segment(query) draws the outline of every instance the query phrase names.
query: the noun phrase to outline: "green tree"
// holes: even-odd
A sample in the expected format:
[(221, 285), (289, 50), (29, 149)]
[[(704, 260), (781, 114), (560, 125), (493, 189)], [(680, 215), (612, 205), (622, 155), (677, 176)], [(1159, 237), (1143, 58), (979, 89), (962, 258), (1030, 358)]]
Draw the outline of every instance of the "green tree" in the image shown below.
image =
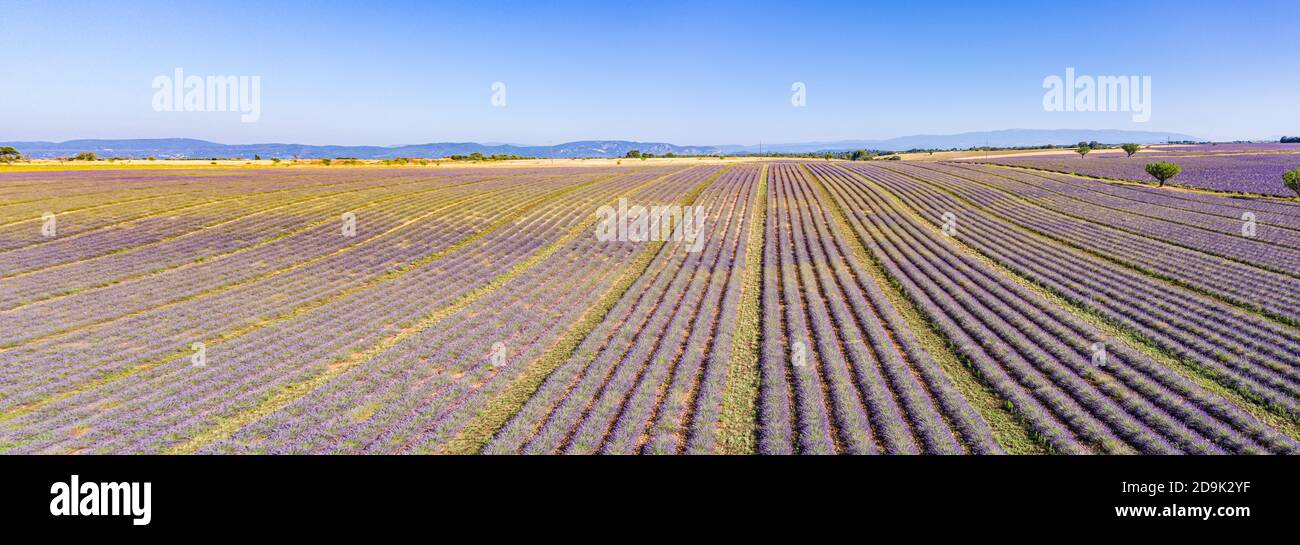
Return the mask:
[(1300, 168), (1299, 168), (1285, 172), (1283, 178), (1285, 186), (1300, 195)]
[(1081, 145), (1075, 149), (1075, 152), (1079, 154), (1082, 158), (1086, 156), (1092, 149), (1086, 145)]
[(1175, 177), (1181, 172), (1181, 167), (1173, 163), (1162, 161), (1152, 163), (1148, 163), (1145, 168), (1146, 172), (1159, 181), (1159, 184), (1162, 188), (1166, 181)]
[(3, 162), (7, 164), (19, 159), (20, 154), (14, 147), (5, 146), (0, 148), (0, 162)]
[(97, 160), (95, 153), (91, 152), (82, 152), (74, 156), (73, 160), (93, 161)]
[(634, 149), (629, 151), (625, 154), (625, 158), (639, 158), (641, 155), (641, 151)]
[(1132, 143), (1124, 144), (1120, 147), (1127, 153), (1127, 157), (1131, 157), (1140, 150), (1140, 146)]

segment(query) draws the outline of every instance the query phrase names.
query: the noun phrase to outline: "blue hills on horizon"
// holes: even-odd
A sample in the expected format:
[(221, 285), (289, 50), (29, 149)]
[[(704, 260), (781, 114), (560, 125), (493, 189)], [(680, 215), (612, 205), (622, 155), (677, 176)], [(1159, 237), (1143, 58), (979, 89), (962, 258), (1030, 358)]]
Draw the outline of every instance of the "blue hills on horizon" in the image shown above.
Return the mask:
[[(10, 146), (31, 157), (41, 159), (72, 156), (84, 152), (92, 152), (102, 157), (145, 158), (251, 158), (256, 155), (265, 158), (335, 158), (382, 159), (402, 157), (436, 158), (475, 153), (511, 155), (546, 158), (596, 158), (621, 157), (632, 150), (659, 155), (737, 155), (760, 152), (758, 145), (727, 145), (693, 146), (620, 140), (598, 140), (578, 141), (546, 146), (449, 142), (394, 146), (352, 146), (285, 144), (224, 144), (189, 138), (165, 138), (161, 139), (83, 139), (60, 142), (26, 141), (0, 142), (0, 146)], [(811, 153), (868, 149), (884, 151), (902, 151), (910, 149), (964, 149), (983, 146), (1004, 147), (1055, 145), (1072, 145), (1081, 141), (1096, 141), (1110, 144), (1127, 143), (1151, 144), (1172, 141), (1198, 141), (1196, 137), (1183, 134), (1145, 131), (1067, 129), (1053, 130), (1010, 129), (945, 135), (917, 135), (878, 140), (854, 140), (776, 144), (763, 144), (761, 151), (777, 153)]]

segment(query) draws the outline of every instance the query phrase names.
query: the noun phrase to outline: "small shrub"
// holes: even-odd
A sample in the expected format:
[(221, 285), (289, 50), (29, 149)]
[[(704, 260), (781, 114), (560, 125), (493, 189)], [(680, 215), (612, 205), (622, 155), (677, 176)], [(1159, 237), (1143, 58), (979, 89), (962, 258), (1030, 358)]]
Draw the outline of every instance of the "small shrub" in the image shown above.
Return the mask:
[(1159, 184), (1162, 188), (1166, 181), (1175, 177), (1181, 172), (1181, 167), (1173, 163), (1162, 161), (1152, 163), (1148, 163), (1145, 168), (1146, 172), (1159, 181)]
[(1300, 195), (1300, 167), (1286, 172), (1283, 177), (1284, 185), (1288, 188)]

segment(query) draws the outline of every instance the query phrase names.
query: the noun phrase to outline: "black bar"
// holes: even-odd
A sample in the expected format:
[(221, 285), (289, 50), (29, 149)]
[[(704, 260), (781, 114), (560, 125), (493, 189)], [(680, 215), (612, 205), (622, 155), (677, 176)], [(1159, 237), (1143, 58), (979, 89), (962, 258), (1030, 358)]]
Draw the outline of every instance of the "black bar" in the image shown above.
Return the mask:
[[(408, 528), (450, 539), (448, 527), (481, 524), (526, 530), (530, 524), (575, 524), (588, 519), (636, 526), (708, 523), (737, 511), (749, 517), (751, 529), (760, 531), (765, 521), (833, 520), (848, 524), (916, 524), (921, 528), (992, 524), (1004, 530), (1030, 525), (1061, 528), (1080, 536), (1112, 529), (1148, 529), (1188, 531), (1281, 527), (1295, 520), (1300, 471), (1293, 457), (716, 457), (632, 458), (616, 457), (250, 457), (66, 456), (62, 457), (6, 457), (0, 463), (7, 481), (0, 508), (6, 528), (27, 527), (37, 531), (87, 531), (129, 535), (161, 535), (200, 527), (229, 532), (326, 524), (333, 529)], [(131, 516), (53, 516), (51, 486), (74, 475), (82, 482), (150, 482), (150, 524), (136, 527)], [(1200, 518), (1186, 516), (1119, 518), (1115, 507), (1172, 506), (1249, 507), (1249, 516)], [(1165, 491), (1154, 494), (1123, 491), (1122, 483), (1165, 484)], [(1193, 492), (1194, 483), (1230, 483), (1227, 490)], [(1188, 486), (1181, 494), (1169, 491), (1170, 481)]]

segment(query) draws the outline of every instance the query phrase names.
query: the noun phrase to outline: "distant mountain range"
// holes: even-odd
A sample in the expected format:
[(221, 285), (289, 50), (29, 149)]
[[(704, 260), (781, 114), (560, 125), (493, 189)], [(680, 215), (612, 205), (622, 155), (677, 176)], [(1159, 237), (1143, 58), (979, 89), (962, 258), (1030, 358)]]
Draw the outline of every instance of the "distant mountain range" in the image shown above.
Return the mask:
[[(257, 144), (231, 145), (186, 138), (163, 139), (93, 140), (72, 140), (64, 142), (0, 142), (0, 146), (10, 146), (34, 158), (66, 157), (90, 151), (101, 157), (160, 158), (251, 158), (256, 155), (265, 158), (337, 158), (380, 159), (402, 157), (443, 157), (475, 153), (514, 155), (549, 158), (619, 157), (632, 150), (653, 154), (702, 155), (759, 153), (759, 145), (684, 146), (671, 144), (614, 140), (579, 141), (549, 146), (533, 146), (508, 144), (452, 143), (434, 143), (398, 146), (349, 146), (286, 144)], [(1113, 130), (1039, 130), (1012, 129), (947, 135), (918, 135), (879, 140), (860, 140), (775, 144), (764, 144), (761, 152), (802, 153), (842, 151), (860, 149), (895, 151), (921, 148), (944, 149), (963, 149), (982, 146), (1002, 147), (1075, 144), (1081, 141), (1095, 141), (1114, 144), (1129, 142), (1144, 144), (1199, 139), (1184, 134)]]
[(251, 158), (256, 155), (265, 158), (338, 158), (379, 159), (403, 157), (435, 158), (475, 153), (563, 158), (624, 156), (630, 149), (659, 155), (673, 153), (683, 155), (703, 155), (720, 153), (717, 146), (679, 146), (670, 144), (621, 141), (579, 141), (550, 146), (530, 146), (506, 144), (484, 144), (469, 142), (419, 144), (387, 147), (284, 144), (279, 143), (234, 145), (216, 143), (197, 139), (176, 138), (170, 139), (93, 140), (74, 140), (63, 142), (0, 142), (0, 146), (10, 146), (34, 158), (49, 158), (71, 156), (83, 152), (93, 152), (100, 157), (215, 158)]
[[(1183, 134), (1141, 131), (1062, 129), (1056, 130), (1008, 129), (1004, 130), (973, 132), (943, 135), (913, 135), (880, 140), (856, 140), (763, 145), (763, 151), (774, 151), (800, 153), (870, 149), (885, 151), (901, 151), (913, 149), (965, 149), (975, 147), (1010, 147), (1051, 145), (1073, 145), (1078, 143), (1095, 141), (1110, 144), (1130, 143), (1151, 144), (1172, 141), (1199, 141), (1199, 138)], [(752, 153), (758, 151), (758, 146), (721, 146), (725, 153)]]

